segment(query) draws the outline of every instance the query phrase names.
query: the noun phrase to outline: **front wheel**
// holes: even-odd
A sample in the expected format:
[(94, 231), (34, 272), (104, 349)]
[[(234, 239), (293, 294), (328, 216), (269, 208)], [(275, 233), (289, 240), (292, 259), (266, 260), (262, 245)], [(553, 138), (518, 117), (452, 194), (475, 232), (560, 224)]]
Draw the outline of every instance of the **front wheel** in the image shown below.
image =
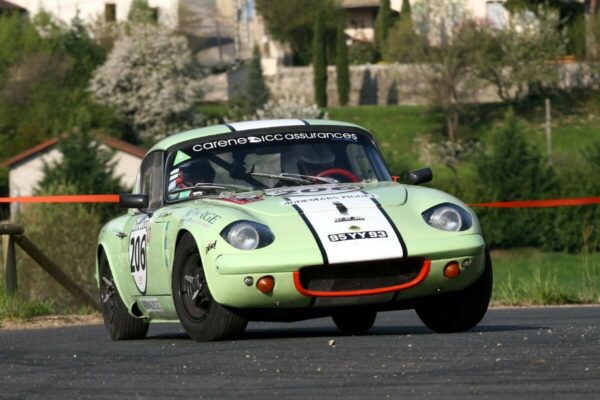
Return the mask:
[(190, 234), (186, 234), (179, 243), (176, 250), (172, 278), (172, 291), (175, 308), (181, 323), (190, 337), (197, 341), (213, 341), (234, 338), (243, 332), (247, 324), (247, 320), (230, 309), (216, 302), (213, 298), (207, 283), (196, 242)]
[(141, 339), (145, 337), (149, 328), (149, 324), (147, 320), (142, 318), (136, 318), (130, 315), (125, 305), (122, 300), (115, 284), (109, 264), (105, 254), (102, 254), (100, 260), (100, 299), (101, 308), (104, 324), (113, 340), (120, 340)]
[(374, 324), (377, 314), (375, 311), (363, 310), (343, 310), (345, 311), (337, 312), (331, 316), (338, 329), (345, 334), (361, 334), (371, 329)]
[(419, 317), (424, 324), (435, 332), (442, 333), (462, 332), (467, 331), (473, 328), (479, 323), (486, 313), (491, 297), (493, 282), (492, 264), (489, 253), (486, 249), (484, 271), (477, 281), (466, 289), (459, 292), (442, 295), (425, 300), (419, 305), (415, 309)]

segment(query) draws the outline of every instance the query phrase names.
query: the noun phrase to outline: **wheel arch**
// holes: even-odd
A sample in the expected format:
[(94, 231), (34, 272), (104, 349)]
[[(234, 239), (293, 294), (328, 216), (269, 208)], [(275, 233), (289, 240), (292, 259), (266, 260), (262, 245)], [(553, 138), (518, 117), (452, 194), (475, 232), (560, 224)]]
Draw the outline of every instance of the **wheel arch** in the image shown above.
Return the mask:
[(99, 288), (100, 282), (100, 264), (102, 255), (106, 257), (118, 294), (125, 305), (130, 315), (137, 318), (145, 317), (138, 306), (135, 298), (130, 294), (131, 292), (127, 289), (127, 285), (125, 279), (120, 272), (114, 268), (118, 264), (110, 252), (106, 251), (107, 245), (101, 242), (97, 247), (96, 256), (96, 281)]

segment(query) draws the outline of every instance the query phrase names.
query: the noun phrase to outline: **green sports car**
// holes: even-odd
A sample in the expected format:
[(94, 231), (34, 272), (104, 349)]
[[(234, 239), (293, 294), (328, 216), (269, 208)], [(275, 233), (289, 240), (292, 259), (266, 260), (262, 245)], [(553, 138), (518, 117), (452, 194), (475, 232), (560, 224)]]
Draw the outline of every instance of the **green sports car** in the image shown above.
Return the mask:
[(431, 170), (426, 168), (409, 173), (403, 185), (388, 169), (370, 133), (358, 126), (338, 121), (289, 119), (241, 122), (207, 127), (170, 136), (152, 147), (143, 160), (133, 193), (120, 195), (121, 207), (129, 209), (128, 213), (107, 223), (100, 232), (97, 253), (97, 276), (105, 325), (114, 340), (144, 338), (150, 322), (179, 322), (194, 340), (207, 341), (231, 338), (241, 334), (250, 320), (293, 321), (330, 315), (341, 332), (355, 334), (370, 330), (379, 311), (414, 308), (423, 323), (436, 332), (457, 332), (471, 329), (484, 317), (492, 291), (492, 266), (477, 218), (465, 204), (449, 194), (417, 185), (431, 180)]

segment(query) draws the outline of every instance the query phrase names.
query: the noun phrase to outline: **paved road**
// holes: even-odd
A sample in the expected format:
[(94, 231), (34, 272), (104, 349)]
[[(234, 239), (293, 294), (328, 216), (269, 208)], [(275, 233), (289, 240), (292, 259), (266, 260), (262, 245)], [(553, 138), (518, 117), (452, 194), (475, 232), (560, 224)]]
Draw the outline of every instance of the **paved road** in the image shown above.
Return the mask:
[[(512, 309), (491, 310), (475, 331), (462, 334), (440, 335), (432, 333), (421, 325), (412, 311), (381, 313), (372, 332), (366, 336), (340, 336), (328, 318), (292, 324), (252, 323), (242, 340), (232, 342), (196, 343), (182, 334), (179, 325), (153, 325), (146, 340), (127, 342), (111, 342), (101, 326), (93, 326), (0, 332), (0, 398), (203, 398), (234, 399), (295, 398), (299, 399), (328, 398), (360, 399), (369, 398), (412, 398), (463, 399), (467, 397), (502, 399), (600, 399), (600, 307)], [(328, 345), (333, 338), (335, 346)]]

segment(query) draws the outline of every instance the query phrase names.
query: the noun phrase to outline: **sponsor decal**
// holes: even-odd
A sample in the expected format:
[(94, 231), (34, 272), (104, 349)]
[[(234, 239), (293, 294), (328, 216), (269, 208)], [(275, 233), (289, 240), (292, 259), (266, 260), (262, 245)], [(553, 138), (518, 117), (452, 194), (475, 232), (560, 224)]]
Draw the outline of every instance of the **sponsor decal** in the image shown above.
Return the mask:
[(263, 200), (264, 198), (263, 196), (254, 194), (235, 194), (222, 192), (218, 198), (220, 200), (229, 202), (237, 204), (246, 204), (255, 202)]
[(220, 215), (210, 211), (198, 209), (189, 209), (183, 216), (182, 220), (189, 221), (200, 224), (207, 227), (212, 225), (222, 217)]
[(338, 217), (334, 219), (334, 222), (338, 223), (341, 222), (345, 222), (364, 221), (365, 219), (365, 218), (358, 216), (349, 216), (347, 217)]
[(147, 311), (150, 312), (162, 312), (163, 310), (162, 306), (161, 306), (159, 301), (158, 298), (154, 297), (139, 297), (138, 300), (143, 308)]
[(147, 249), (149, 219), (150, 219), (148, 215), (142, 215), (135, 223), (131, 232), (129, 243), (129, 255), (130, 271), (137, 288), (143, 295), (145, 293), (147, 285)]
[(351, 141), (355, 142), (358, 141), (358, 136), (352, 133), (332, 132), (307, 132), (303, 133), (271, 134), (256, 135), (252, 136), (231, 138), (205, 142), (194, 145), (191, 149), (196, 152), (215, 150), (219, 150), (231, 147), (242, 146), (247, 144), (270, 143), (292, 142), (297, 141), (320, 139)]
[(206, 247), (206, 254), (207, 254), (212, 250), (216, 248), (217, 241), (216, 240), (213, 242), (209, 242), (207, 246)]
[[(325, 196), (357, 191), (361, 190), (361, 187), (356, 185), (338, 184), (324, 184), (322, 185), (316, 185), (296, 187), (271, 189), (265, 190), (265, 195), (270, 196), (296, 197), (299, 196)], [(330, 199), (334, 200), (339, 199), (336, 197)]]
[(334, 242), (341, 242), (350, 240), (373, 239), (380, 239), (388, 237), (387, 232), (382, 230), (377, 231), (367, 231), (355, 232), (341, 233), (328, 235), (329, 241)]
[(355, 194), (332, 195), (330, 196), (316, 196), (304, 198), (293, 198), (281, 203), (283, 205), (292, 205), (311, 204), (333, 200), (348, 199), (370, 199), (378, 197), (372, 194), (364, 193), (357, 193)]
[(191, 157), (185, 153), (181, 151), (178, 151), (175, 158), (173, 162), (174, 167), (175, 166), (181, 163), (190, 159)]

